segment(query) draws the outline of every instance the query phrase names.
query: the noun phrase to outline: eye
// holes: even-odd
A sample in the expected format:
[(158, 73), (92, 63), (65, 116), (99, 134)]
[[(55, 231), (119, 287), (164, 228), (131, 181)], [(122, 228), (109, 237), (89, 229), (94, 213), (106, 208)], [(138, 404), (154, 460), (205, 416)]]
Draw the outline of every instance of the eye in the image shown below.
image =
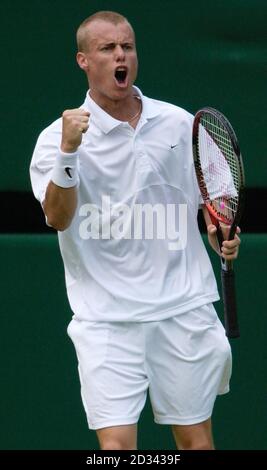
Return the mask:
[(132, 50), (133, 49), (133, 45), (129, 44), (125, 44), (123, 47), (124, 50)]
[(113, 49), (114, 45), (113, 44), (109, 44), (101, 47), (101, 51), (108, 51)]

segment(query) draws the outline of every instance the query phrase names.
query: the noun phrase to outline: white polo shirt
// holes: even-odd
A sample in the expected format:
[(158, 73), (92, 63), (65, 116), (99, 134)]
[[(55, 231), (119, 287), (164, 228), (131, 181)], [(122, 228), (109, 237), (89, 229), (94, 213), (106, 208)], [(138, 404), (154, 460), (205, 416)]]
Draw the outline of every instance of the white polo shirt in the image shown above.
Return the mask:
[[(78, 150), (79, 170), (78, 205), (70, 227), (63, 232), (58, 233), (60, 248), (64, 264), (67, 290), (70, 304), (76, 318), (91, 321), (158, 321), (190, 310), (219, 299), (214, 274), (197, 225), (197, 216), (199, 204), (199, 193), (194, 170), (192, 152), (192, 115), (179, 107), (143, 96), (139, 88), (135, 88), (142, 100), (142, 114), (135, 130), (127, 123), (114, 119), (96, 104), (88, 93), (82, 107), (90, 112), (90, 125)], [(35, 148), (30, 169), (32, 185), (35, 196), (42, 204), (56, 158), (60, 158), (59, 151), (61, 140), (62, 120), (58, 119), (41, 133)]]

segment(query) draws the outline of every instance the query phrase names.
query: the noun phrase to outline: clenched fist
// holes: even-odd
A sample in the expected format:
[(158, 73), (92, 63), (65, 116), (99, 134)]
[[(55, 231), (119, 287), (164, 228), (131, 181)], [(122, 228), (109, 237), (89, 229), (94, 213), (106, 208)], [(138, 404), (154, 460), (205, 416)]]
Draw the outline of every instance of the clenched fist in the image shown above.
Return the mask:
[(88, 130), (89, 126), (89, 119), (90, 113), (84, 110), (79, 108), (80, 109), (65, 110), (62, 116), (62, 133), (61, 150), (67, 153), (71, 153), (75, 152), (81, 143), (82, 139), (82, 134)]

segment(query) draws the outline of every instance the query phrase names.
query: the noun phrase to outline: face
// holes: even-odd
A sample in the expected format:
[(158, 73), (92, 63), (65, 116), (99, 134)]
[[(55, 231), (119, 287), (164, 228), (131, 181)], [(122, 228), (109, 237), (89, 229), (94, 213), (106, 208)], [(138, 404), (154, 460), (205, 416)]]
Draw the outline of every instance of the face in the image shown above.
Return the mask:
[(79, 52), (77, 55), (77, 60), (80, 66), (86, 73), (89, 79), (91, 96), (100, 104), (106, 100), (122, 100), (132, 95), (132, 86), (136, 78), (138, 65), (134, 34), (130, 26), (127, 22), (123, 22), (116, 25), (105, 21), (99, 20), (89, 24), (87, 34), (88, 42), (86, 52)]

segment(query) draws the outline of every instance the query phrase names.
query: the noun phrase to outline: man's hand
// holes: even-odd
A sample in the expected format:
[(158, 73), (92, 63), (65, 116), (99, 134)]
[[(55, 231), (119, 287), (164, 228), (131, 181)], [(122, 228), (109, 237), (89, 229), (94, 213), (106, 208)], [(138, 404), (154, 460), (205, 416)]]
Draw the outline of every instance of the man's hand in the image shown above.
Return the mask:
[(80, 108), (76, 109), (68, 110), (64, 111), (62, 117), (62, 133), (61, 150), (66, 153), (71, 153), (75, 152), (81, 143), (82, 139), (82, 134), (88, 130), (89, 126), (89, 119), (90, 113)]
[[(241, 241), (238, 235), (241, 231), (239, 227), (237, 228), (234, 240), (225, 240), (222, 245), (221, 252), (220, 250), (216, 235), (217, 229), (215, 225), (209, 224), (207, 227), (208, 238), (210, 244), (215, 251), (227, 261), (233, 260), (237, 258)], [(230, 228), (222, 228), (223, 235), (227, 238), (228, 233)]]

